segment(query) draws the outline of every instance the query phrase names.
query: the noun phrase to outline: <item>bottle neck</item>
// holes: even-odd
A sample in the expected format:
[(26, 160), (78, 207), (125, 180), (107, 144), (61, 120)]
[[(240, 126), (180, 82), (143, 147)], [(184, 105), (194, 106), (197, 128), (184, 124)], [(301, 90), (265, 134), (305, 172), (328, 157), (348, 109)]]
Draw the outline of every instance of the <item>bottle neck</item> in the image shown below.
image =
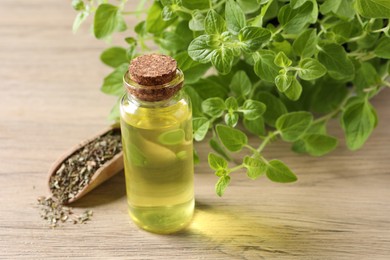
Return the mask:
[(128, 101), (138, 106), (146, 107), (151, 108), (166, 107), (174, 105), (182, 99), (183, 94), (182, 90), (178, 90), (174, 95), (167, 99), (158, 101), (147, 101), (140, 99), (135, 95), (128, 91), (127, 93), (127, 97)]

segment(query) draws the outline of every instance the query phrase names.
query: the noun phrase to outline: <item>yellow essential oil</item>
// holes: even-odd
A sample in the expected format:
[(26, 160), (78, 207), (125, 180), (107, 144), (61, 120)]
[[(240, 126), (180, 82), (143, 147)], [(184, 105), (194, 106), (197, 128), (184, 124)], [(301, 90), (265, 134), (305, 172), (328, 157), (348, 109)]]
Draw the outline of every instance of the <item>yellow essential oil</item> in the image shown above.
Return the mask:
[[(121, 102), (121, 125), (128, 207), (130, 216), (137, 225), (146, 230), (157, 233), (171, 233), (183, 229), (191, 220), (194, 209), (193, 166), (192, 119), (191, 105), (188, 98), (183, 91), (180, 91), (181, 84), (176, 93), (163, 93), (156, 99), (156, 92), (152, 92), (145, 96), (145, 91), (141, 97), (137, 91), (125, 95)], [(182, 75), (180, 71), (175, 72), (175, 78), (170, 81), (172, 88), (182, 83)], [(135, 84), (127, 73), (125, 77), (125, 84)], [(163, 55), (154, 55), (160, 57)]]

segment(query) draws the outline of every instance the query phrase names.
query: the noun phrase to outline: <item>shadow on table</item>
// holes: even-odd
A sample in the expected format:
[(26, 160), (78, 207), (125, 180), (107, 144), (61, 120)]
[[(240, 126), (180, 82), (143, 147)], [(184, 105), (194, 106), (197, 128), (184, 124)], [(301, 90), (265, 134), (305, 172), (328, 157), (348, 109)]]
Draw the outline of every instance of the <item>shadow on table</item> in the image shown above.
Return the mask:
[(72, 203), (72, 207), (87, 207), (89, 208), (104, 204), (107, 204), (122, 198), (122, 197), (126, 196), (125, 178), (123, 171), (122, 171), (117, 174), (108, 180), (74, 203)]
[(306, 232), (301, 233), (288, 226), (280, 224), (284, 222), (267, 215), (267, 218), (261, 217), (261, 212), (252, 212), (246, 208), (238, 206), (220, 206), (216, 205), (211, 206), (198, 201), (197, 200), (195, 214), (193, 220), (189, 227), (185, 230), (174, 235), (175, 242), (178, 238), (183, 243), (195, 243), (199, 240), (199, 246), (204, 247), (205, 244), (209, 248), (202, 248), (201, 250), (211, 250), (231, 257), (233, 256), (241, 259), (259, 259), (270, 256), (276, 257), (281, 256), (285, 257), (305, 254), (305, 246), (298, 242), (309, 238), (310, 237), (302, 238)]

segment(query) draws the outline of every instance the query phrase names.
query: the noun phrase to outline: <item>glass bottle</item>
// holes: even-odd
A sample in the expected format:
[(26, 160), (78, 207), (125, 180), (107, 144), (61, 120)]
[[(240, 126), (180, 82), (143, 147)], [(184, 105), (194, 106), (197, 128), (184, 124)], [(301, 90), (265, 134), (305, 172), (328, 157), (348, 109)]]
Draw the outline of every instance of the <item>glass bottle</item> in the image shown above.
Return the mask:
[(165, 55), (152, 54), (138, 57), (132, 61), (127, 72), (124, 77), (124, 85), (127, 91), (120, 103), (122, 140), (123, 146), (127, 196), (129, 214), (135, 223), (140, 227), (151, 232), (164, 234), (176, 232), (184, 228), (191, 220), (194, 209), (192, 120), (191, 104), (189, 98), (181, 88), (184, 80), (183, 73), (177, 68), (176, 61)]

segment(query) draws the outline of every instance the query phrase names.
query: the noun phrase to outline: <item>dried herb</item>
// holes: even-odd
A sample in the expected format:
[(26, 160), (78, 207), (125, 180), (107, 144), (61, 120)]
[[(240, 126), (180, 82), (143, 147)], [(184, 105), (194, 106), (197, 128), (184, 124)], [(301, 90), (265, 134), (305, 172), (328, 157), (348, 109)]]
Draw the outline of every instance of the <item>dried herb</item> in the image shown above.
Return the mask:
[(85, 223), (90, 220), (93, 214), (92, 210), (86, 210), (80, 215), (75, 214), (72, 208), (62, 205), (58, 199), (54, 197), (47, 197), (42, 196), (37, 199), (40, 207), (40, 213), (42, 218), (48, 221), (49, 225), (53, 228), (59, 226), (60, 223), (71, 222), (74, 224), (78, 224)]
[(49, 181), (49, 186), (53, 195), (47, 198), (42, 196), (37, 199), (40, 210), (41, 217), (48, 221), (49, 225), (53, 228), (58, 226), (62, 223), (71, 222), (74, 224), (80, 224), (85, 223), (90, 220), (93, 214), (92, 210), (86, 210), (79, 215), (74, 213), (72, 208), (64, 205), (66, 203), (77, 195), (90, 181), (96, 171), (109, 160), (122, 151), (121, 134), (119, 129), (115, 129), (93, 140), (79, 149), (63, 162), (56, 172), (51, 177)]
[(60, 203), (65, 203), (76, 196), (90, 181), (95, 172), (104, 164), (111, 159), (122, 150), (120, 130), (116, 129), (111, 131), (104, 135), (100, 136), (78, 150), (61, 165), (54, 175), (51, 176), (49, 183), (50, 188), (54, 197), (57, 198)]

